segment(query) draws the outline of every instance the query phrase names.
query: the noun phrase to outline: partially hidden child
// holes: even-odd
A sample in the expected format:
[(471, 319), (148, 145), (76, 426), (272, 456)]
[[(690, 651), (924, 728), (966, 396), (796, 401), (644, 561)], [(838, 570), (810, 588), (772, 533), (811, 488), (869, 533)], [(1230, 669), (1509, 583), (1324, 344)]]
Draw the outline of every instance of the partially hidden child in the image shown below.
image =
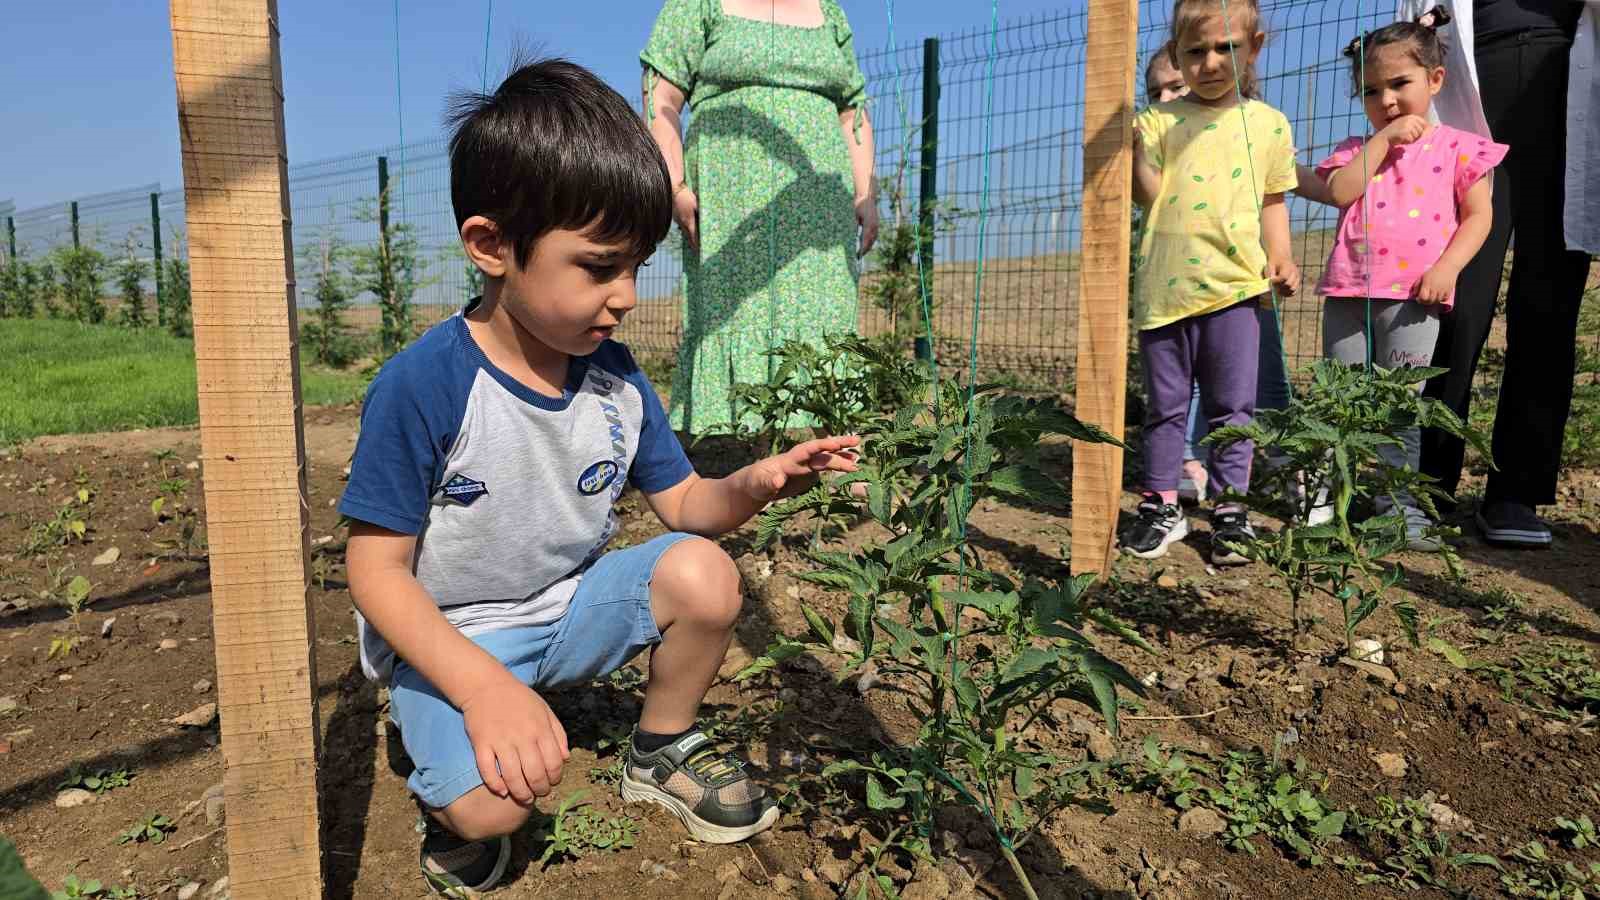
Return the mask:
[[(1265, 39), (1259, 7), (1251, 1), (1177, 0), (1172, 18), (1172, 59), (1189, 91), (1181, 98), (1149, 106), (1135, 118), (1134, 197), (1146, 213), (1136, 266), (1135, 317), (1147, 397), (1144, 488), (1133, 525), (1122, 536), (1123, 551), (1146, 558), (1158, 558), (1190, 531), (1177, 495), (1192, 382), (1198, 385), (1208, 430), (1247, 423), (1253, 417), (1258, 375), (1259, 307), (1297, 292), (1301, 276), (1292, 258), (1285, 193), (1298, 185), (1291, 127), (1282, 113), (1258, 99), (1254, 67)], [(1242, 499), (1248, 493), (1253, 446), (1247, 441), (1210, 449), (1210, 468), (1221, 496), (1211, 512), (1211, 561), (1222, 566), (1247, 562), (1238, 545), (1254, 537)]]
[[(1430, 366), (1442, 317), (1451, 313), (1458, 275), (1483, 245), (1493, 220), (1489, 174), (1504, 158), (1509, 148), (1480, 135), (1434, 123), (1430, 108), (1445, 79), (1444, 50), (1436, 29), (1450, 21), (1444, 7), (1437, 7), (1413, 22), (1397, 22), (1356, 38), (1343, 51), (1351, 61), (1352, 79), (1374, 133), (1367, 137), (1349, 137), (1316, 167), (1341, 211), (1336, 238), (1317, 291), (1326, 298), (1323, 313), (1324, 356), (1349, 364), (1373, 364), (1387, 369)], [(1380, 513), (1399, 507), (1406, 520), (1408, 548), (1425, 553), (1441, 549), (1431, 520), (1409, 493), (1376, 499)], [(1417, 469), (1420, 465), (1420, 430), (1413, 425), (1397, 433), (1401, 446), (1387, 445), (1379, 449), (1387, 463)]]
[[(620, 782), (623, 798), (665, 805), (700, 842), (732, 843), (771, 827), (779, 814), (773, 798), (753, 781), (740, 758), (696, 728), (697, 712), (724, 659), (742, 603), (738, 570), (710, 537), (738, 528), (771, 500), (806, 489), (825, 471), (854, 471), (853, 436), (816, 439), (717, 479), (697, 476), (672, 430), (656, 393), (614, 330), (636, 303), (637, 271), (670, 229), (672, 186), (658, 147), (624, 99), (582, 67), (552, 59), (520, 66), (493, 92), (456, 98), (450, 144), (451, 197), (463, 249), (484, 277), (483, 294), (386, 363), (367, 392), (349, 483), (338, 509), (352, 520), (347, 560), (364, 671), (390, 688), (391, 715), (415, 768), (407, 783), (422, 808), (420, 871), (434, 891), (483, 891), (501, 879), (511, 855), (509, 838), (560, 781), (569, 753), (566, 731), (540, 692), (557, 686), (586, 684), (650, 650), (649, 681)], [(670, 532), (626, 549), (607, 550), (619, 524), (615, 506), (631, 483)]]

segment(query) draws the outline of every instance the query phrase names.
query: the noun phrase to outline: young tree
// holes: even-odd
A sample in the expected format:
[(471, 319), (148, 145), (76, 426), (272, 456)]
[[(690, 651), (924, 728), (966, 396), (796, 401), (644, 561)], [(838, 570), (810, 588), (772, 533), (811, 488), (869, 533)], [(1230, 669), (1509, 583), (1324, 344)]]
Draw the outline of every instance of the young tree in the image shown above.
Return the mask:
[(407, 344), (415, 334), (414, 299), (418, 291), (428, 283), (423, 274), (430, 264), (421, 256), (420, 245), (410, 224), (392, 222), (386, 213), (386, 198), (380, 198), (379, 203), (362, 209), (357, 215), (361, 220), (379, 223), (377, 244), (352, 249), (352, 269), (359, 289), (373, 293), (380, 308), (379, 361), (386, 360)]
[(60, 295), (65, 304), (65, 314), (78, 321), (88, 323), (102, 323), (106, 316), (106, 308), (102, 297), (107, 264), (106, 257), (92, 246), (58, 247), (52, 254), (56, 270), (59, 274)]
[(139, 258), (135, 252), (138, 246), (136, 233), (130, 233), (125, 243), (124, 254), (116, 265), (115, 278), (121, 294), (122, 302), (119, 314), (119, 322), (128, 327), (145, 327), (148, 323), (145, 310), (145, 293), (142, 282), (153, 272), (151, 264)]
[(312, 320), (302, 327), (302, 335), (315, 360), (325, 365), (342, 368), (353, 362), (360, 352), (360, 344), (343, 317), (352, 295), (347, 265), (348, 249), (331, 226), (324, 229), (317, 242), (309, 248), (307, 253), (316, 267), (314, 295), (317, 302)]

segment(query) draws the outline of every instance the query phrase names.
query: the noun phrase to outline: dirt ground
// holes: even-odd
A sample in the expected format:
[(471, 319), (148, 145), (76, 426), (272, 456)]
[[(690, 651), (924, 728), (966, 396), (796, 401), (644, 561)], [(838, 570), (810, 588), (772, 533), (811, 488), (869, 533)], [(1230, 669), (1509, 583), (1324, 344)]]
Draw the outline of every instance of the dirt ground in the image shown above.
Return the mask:
[[(199, 707), (215, 701), (215, 665), (204, 552), (178, 541), (186, 504), (200, 505), (202, 470), (192, 429), (41, 440), (0, 454), (0, 490), (12, 498), (0, 516), (0, 831), (18, 845), (30, 870), (55, 889), (69, 872), (136, 888), (140, 897), (169, 896), (198, 881), (201, 898), (226, 894), (225, 803), (207, 796), (224, 774), (216, 726)], [(1476, 824), (1456, 838), (1458, 850), (1499, 854), (1548, 832), (1552, 815), (1600, 814), (1600, 747), (1591, 722), (1558, 722), (1506, 701), (1495, 686), (1452, 667), (1440, 654), (1404, 647), (1393, 618), (1381, 610), (1366, 627), (1394, 651), (1395, 687), (1333, 663), (1338, 638), (1327, 608), (1304, 655), (1290, 650), (1287, 600), (1258, 567), (1214, 572), (1203, 563), (1204, 529), (1158, 565), (1121, 563), (1099, 602), (1137, 624), (1157, 652), (1105, 647), (1153, 686), (1111, 746), (1089, 708), (1063, 702), (1031, 738), (1073, 760), (1113, 751), (1138, 756), (1146, 735), (1199, 751), (1274, 747), (1292, 733), (1295, 752), (1328, 777), (1331, 801), (1368, 809), (1375, 794), (1433, 796)], [(416, 809), (404, 790), (405, 758), (384, 717), (385, 696), (359, 673), (334, 504), (356, 430), (353, 407), (307, 413), (318, 697), (324, 737), (321, 765), (327, 897), (425, 897), (416, 868)], [(687, 842), (679, 824), (659, 810), (624, 806), (604, 775), (616, 757), (606, 738), (630, 727), (642, 695), (626, 680), (554, 697), (575, 749), (560, 794), (586, 788), (598, 811), (637, 818), (643, 825), (633, 848), (540, 868), (537, 820), (517, 836), (515, 861), (498, 897), (833, 897), (863, 859), (856, 825), (788, 814), (775, 830), (744, 845), (713, 847)], [(1360, 887), (1342, 870), (1298, 866), (1264, 843), (1256, 856), (1178, 829), (1179, 809), (1146, 791), (1108, 791), (1101, 802), (1070, 807), (1020, 853), (1043, 897), (1320, 898), (1398, 896), (1387, 887)], [(1496, 601), (1519, 597), (1511, 638), (1472, 651), (1496, 660), (1554, 638), (1600, 647), (1600, 472), (1565, 475), (1552, 551), (1514, 554), (1464, 540), (1465, 581), (1453, 584), (1436, 558), (1408, 556), (1406, 585), (1430, 634), (1464, 647), (1507, 615)], [(846, 747), (908, 736), (917, 727), (897, 692), (838, 684), (824, 661), (802, 658), (767, 681), (714, 687), (706, 712), (747, 737), (754, 761), (775, 780), (812, 774)], [(802, 632), (801, 601), (839, 617), (842, 600), (791, 576), (804, 565), (791, 547), (752, 553), (749, 530), (724, 540), (746, 577), (747, 608), (726, 673), (762, 651), (773, 632)], [(991, 505), (973, 514), (973, 538), (992, 567), (1058, 575), (1071, 519), (1031, 508)], [(973, 819), (942, 816), (940, 839), (955, 862), (937, 886), (913, 884), (906, 897), (955, 896), (973, 877), (980, 896), (1019, 896), (992, 840)], [(35, 529), (81, 488), (89, 492), (84, 539), (35, 555), (23, 551)], [(72, 768), (130, 770), (132, 782), (70, 809), (58, 805), (60, 786)], [(154, 812), (177, 822), (163, 843), (117, 843), (118, 833)], [(638, 542), (662, 530), (635, 495), (628, 495), (622, 541)], [(74, 574), (92, 582), (87, 608), (74, 621), (45, 593), (62, 593)], [(1488, 870), (1459, 878), (1472, 896), (1496, 896), (1499, 882)], [(1383, 775), (1373, 757), (1398, 753), (1407, 764), (1401, 778)], [(706, 452), (697, 461), (713, 472), (734, 465), (725, 453)], [(49, 658), (53, 640), (81, 636), (72, 652)], [(1065, 476), (1066, 446), (1052, 446), (1046, 455)], [(168, 499), (159, 522), (150, 507), (164, 484)], [(1595, 862), (1594, 849), (1567, 857)]]

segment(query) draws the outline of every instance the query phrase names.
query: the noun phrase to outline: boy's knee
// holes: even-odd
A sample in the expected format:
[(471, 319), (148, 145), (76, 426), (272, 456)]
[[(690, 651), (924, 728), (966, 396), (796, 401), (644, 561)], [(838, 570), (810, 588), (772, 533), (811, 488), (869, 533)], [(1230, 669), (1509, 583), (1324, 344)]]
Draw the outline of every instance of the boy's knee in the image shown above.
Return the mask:
[(523, 806), (510, 797), (499, 798), (481, 785), (441, 809), (432, 811), (433, 815), (453, 833), (466, 840), (477, 841), (513, 833), (525, 823), (534, 811), (532, 806)]
[(659, 559), (652, 581), (652, 589), (670, 593), (678, 619), (689, 617), (704, 625), (729, 628), (735, 622), (742, 607), (739, 572), (731, 557), (715, 542), (695, 536), (676, 543)]

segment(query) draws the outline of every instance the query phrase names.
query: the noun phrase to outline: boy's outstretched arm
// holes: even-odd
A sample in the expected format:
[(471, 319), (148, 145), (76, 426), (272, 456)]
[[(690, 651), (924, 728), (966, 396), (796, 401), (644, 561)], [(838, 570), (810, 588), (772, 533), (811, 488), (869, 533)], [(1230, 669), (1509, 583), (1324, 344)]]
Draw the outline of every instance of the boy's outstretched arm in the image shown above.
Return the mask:
[(542, 698), (450, 623), (412, 572), (416, 538), (354, 520), (347, 549), (350, 590), (357, 608), (394, 650), (460, 710), (485, 786), (498, 797), (510, 796), (523, 805), (549, 793), (560, 780), (562, 766), (569, 753), (563, 726)]
[(796, 495), (811, 488), (822, 471), (851, 472), (857, 468), (856, 456), (852, 449), (859, 444), (859, 437), (848, 436), (821, 438), (805, 442), (784, 453), (755, 462), (723, 478), (703, 478), (694, 474), (668, 489), (645, 497), (660, 520), (671, 530), (714, 536), (734, 530), (747, 521), (772, 500)]

